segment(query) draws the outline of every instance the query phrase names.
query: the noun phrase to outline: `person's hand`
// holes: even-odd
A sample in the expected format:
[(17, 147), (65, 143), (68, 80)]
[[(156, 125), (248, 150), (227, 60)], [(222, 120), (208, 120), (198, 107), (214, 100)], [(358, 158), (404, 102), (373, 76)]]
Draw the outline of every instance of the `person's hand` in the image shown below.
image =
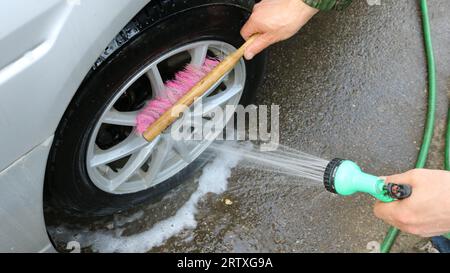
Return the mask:
[(379, 202), (375, 205), (374, 212), (377, 217), (405, 232), (424, 237), (429, 237), (441, 235), (450, 232), (450, 172), (430, 170), (417, 169), (401, 174), (387, 177), (386, 182), (411, 185), (412, 187), (412, 195), (407, 199), (390, 203), (383, 203)]
[(245, 58), (249, 60), (266, 48), (275, 43), (289, 38), (298, 32), (319, 10), (311, 7), (303, 2), (302, 0), (263, 0), (254, 6), (252, 14), (247, 22), (243, 27), (241, 31), (242, 37), (246, 40), (255, 33), (260, 33), (261, 35), (252, 45), (248, 47), (245, 53)]

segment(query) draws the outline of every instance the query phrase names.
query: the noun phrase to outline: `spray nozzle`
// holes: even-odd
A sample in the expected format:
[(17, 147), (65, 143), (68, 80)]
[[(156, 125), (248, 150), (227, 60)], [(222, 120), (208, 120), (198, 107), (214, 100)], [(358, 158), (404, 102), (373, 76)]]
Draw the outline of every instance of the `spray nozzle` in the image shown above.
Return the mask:
[(412, 188), (407, 185), (402, 185), (390, 183), (391, 184), (386, 184), (384, 180), (380, 178), (363, 172), (357, 164), (349, 160), (333, 159), (326, 168), (324, 175), (324, 184), (326, 189), (330, 192), (345, 196), (352, 195), (358, 192), (368, 193), (383, 202), (391, 202), (397, 200), (408, 198), (412, 192)]

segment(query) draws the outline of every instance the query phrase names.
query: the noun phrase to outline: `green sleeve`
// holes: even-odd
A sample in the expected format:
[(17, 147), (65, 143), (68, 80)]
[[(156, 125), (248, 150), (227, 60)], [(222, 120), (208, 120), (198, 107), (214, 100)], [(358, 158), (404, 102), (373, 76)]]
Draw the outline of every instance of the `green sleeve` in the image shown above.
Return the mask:
[(303, 0), (304, 2), (312, 7), (316, 8), (322, 11), (336, 10), (340, 10), (344, 9), (349, 5), (351, 4), (352, 0)]

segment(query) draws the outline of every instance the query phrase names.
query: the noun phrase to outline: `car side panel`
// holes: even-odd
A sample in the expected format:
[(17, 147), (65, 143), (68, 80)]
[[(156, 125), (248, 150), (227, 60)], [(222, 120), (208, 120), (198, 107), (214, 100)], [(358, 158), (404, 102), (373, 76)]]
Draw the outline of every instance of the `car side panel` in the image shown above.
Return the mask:
[(116, 35), (150, 0), (38, 0), (15, 0), (13, 1), (0, 1), (0, 220), (0, 252), (31, 252), (54, 251), (46, 234), (43, 212), (43, 185), (46, 162), (56, 128), (64, 112), (82, 81), (105, 48)]
[(46, 161), (51, 145), (53, 138), (49, 138), (42, 144), (37, 147), (0, 173), (0, 252), (37, 252), (52, 248), (51, 244), (47, 235), (44, 220), (42, 201), (42, 193), (43, 187), (42, 183), (38, 183), (36, 179), (43, 179), (45, 170)]

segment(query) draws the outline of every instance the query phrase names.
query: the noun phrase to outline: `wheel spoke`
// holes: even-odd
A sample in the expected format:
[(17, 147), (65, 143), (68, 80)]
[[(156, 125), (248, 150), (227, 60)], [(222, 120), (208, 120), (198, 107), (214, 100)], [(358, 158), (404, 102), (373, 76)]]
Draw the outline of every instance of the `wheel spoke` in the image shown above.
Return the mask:
[(117, 145), (107, 150), (102, 150), (94, 154), (94, 156), (90, 159), (89, 164), (90, 167), (98, 167), (98, 166), (110, 163), (125, 157), (148, 145), (148, 142), (143, 138), (132, 132), (129, 137)]
[(183, 140), (177, 140), (179, 141), (173, 140), (172, 139), (173, 149), (185, 162), (190, 163), (193, 161), (192, 155), (191, 154), (191, 150), (187, 142)]
[[(217, 107), (219, 107), (223, 106), (230, 100), (240, 93), (243, 89), (243, 85), (236, 85), (231, 88), (220, 93), (214, 96), (206, 98), (202, 100), (203, 106), (203, 110), (201, 114), (202, 116), (212, 111)], [(194, 112), (193, 115), (195, 116), (199, 114)]]
[(130, 126), (134, 127), (136, 124), (136, 117), (138, 113), (137, 111), (131, 112), (120, 112), (112, 108), (105, 116), (103, 120), (103, 123), (115, 125), (126, 126)]
[(164, 92), (165, 86), (164, 88), (164, 83), (157, 65), (155, 64), (147, 73), (147, 75), (150, 81), (153, 92), (154, 97), (163, 97), (165, 96)]
[[(185, 121), (176, 128), (179, 130), (183, 130), (183, 134), (180, 135), (180, 139), (172, 139), (173, 150), (181, 157), (184, 161), (190, 163), (196, 158), (190, 158), (193, 156), (188, 153), (194, 146), (199, 144), (200, 139), (198, 138), (203, 138), (203, 134), (205, 126), (211, 122), (207, 119), (201, 118), (202, 119), (195, 118), (191, 118), (194, 116), (189, 116)], [(200, 115), (196, 116), (199, 117)]]
[(209, 100), (208, 96), (215, 91), (228, 75), (229, 74), (226, 74), (210, 88), (201, 96), (195, 100), (191, 107), (193, 109), (196, 104), (200, 102), (204, 104), (205, 104), (205, 101)]
[(160, 144), (156, 147), (155, 152), (153, 153), (145, 179), (148, 187), (154, 186), (154, 182), (166, 159), (169, 152), (172, 148), (172, 142), (164, 135), (161, 139), (161, 140)]
[(208, 45), (202, 45), (188, 51), (191, 56), (191, 64), (192, 64), (199, 67), (203, 65), (205, 61), (207, 54), (208, 49)]
[(148, 159), (159, 141), (159, 138), (157, 138), (139, 151), (133, 154), (129, 159), (123, 168), (119, 171), (118, 175), (114, 177), (111, 181), (110, 190), (114, 191), (129, 179), (135, 172), (139, 170), (142, 166)]

